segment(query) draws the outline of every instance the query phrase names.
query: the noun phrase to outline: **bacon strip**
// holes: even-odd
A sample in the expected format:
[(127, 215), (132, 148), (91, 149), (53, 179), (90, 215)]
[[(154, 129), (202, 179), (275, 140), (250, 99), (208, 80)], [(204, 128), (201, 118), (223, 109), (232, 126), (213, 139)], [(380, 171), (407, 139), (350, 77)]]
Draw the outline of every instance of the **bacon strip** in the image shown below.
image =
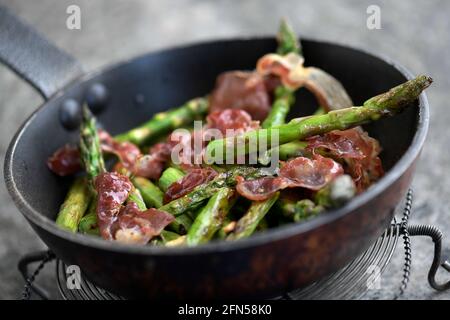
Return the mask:
[(107, 240), (114, 240), (112, 229), (114, 224), (117, 220), (123, 204), (126, 200), (133, 186), (128, 177), (114, 172), (107, 172), (99, 174), (95, 180), (95, 188), (98, 194), (97, 211), (98, 223), (101, 236)]
[(330, 158), (326, 158), (315, 154), (313, 159), (302, 157), (295, 158), (287, 162), (280, 168), (280, 172), (278, 177), (265, 177), (253, 180), (245, 180), (241, 177), (237, 177), (237, 184), (236, 189), (238, 193), (250, 200), (256, 201), (260, 201), (268, 199), (278, 191), (288, 188), (300, 187), (316, 191), (322, 188), (338, 176), (344, 173), (342, 166)]
[(115, 231), (115, 240), (125, 243), (142, 244), (146, 244), (154, 237), (159, 235), (165, 227), (175, 219), (172, 215), (166, 212), (152, 208), (145, 211), (140, 211), (135, 203), (131, 202), (126, 205), (120, 212), (118, 219), (114, 227), (118, 230)]
[(339, 159), (344, 159), (346, 163), (346, 170), (353, 178), (357, 187), (358, 192), (365, 190), (375, 181), (379, 179), (384, 173), (379, 155), (381, 151), (381, 147), (376, 139), (372, 138), (360, 127), (342, 131), (333, 131), (320, 136), (316, 136), (308, 139), (308, 144), (307, 148), (315, 152), (322, 150), (329, 153), (333, 157)]
[(56, 174), (60, 176), (66, 176), (74, 174), (80, 171), (82, 166), (81, 164), (80, 155), (78, 148), (70, 145), (66, 145), (59, 149), (47, 160), (47, 164), (50, 170)]
[(139, 157), (135, 163), (133, 168), (133, 172), (135, 175), (144, 177), (155, 180), (159, 178), (164, 168), (166, 163), (170, 160), (171, 150), (171, 145), (168, 143), (157, 143), (149, 150), (149, 154)]
[(212, 92), (209, 100), (210, 108), (210, 112), (227, 109), (236, 109), (243, 110), (249, 113), (253, 119), (263, 121), (267, 116), (271, 107), (271, 99), (264, 78), (255, 72), (233, 71), (225, 72), (218, 76), (215, 88)]
[(115, 140), (111, 137), (109, 133), (103, 130), (99, 130), (99, 136), (101, 147), (103, 152), (113, 154), (117, 156), (122, 163), (125, 168), (131, 171), (133, 171), (135, 163), (138, 158), (142, 156), (140, 151), (137, 146), (130, 142), (119, 142)]
[(207, 168), (194, 168), (185, 176), (179, 181), (175, 182), (169, 186), (164, 196), (164, 203), (167, 203), (178, 198), (182, 197), (190, 192), (196, 187), (200, 185), (208, 182), (214, 179), (218, 174), (216, 171), (209, 167)]
[(259, 128), (259, 121), (253, 121), (249, 113), (244, 110), (236, 109), (223, 109), (225, 110), (220, 110), (210, 113), (207, 117), (208, 128), (212, 128), (217, 129), (226, 137), (238, 135)]
[(304, 58), (296, 53), (290, 53), (284, 56), (276, 54), (267, 54), (260, 58), (257, 63), (257, 72), (262, 76), (266, 76), (274, 75), (279, 77), (283, 85), (290, 89), (295, 90), (301, 87), (305, 87), (314, 94), (320, 105), (328, 111), (349, 107), (353, 105), (352, 101), (340, 82), (331, 75), (320, 69), (312, 67), (304, 67)]
[(101, 236), (107, 240), (115, 240), (127, 243), (145, 244), (153, 237), (159, 235), (162, 230), (175, 219), (168, 213), (153, 208), (145, 211), (140, 211), (135, 203), (131, 202), (124, 206), (122, 204), (126, 201), (133, 186), (128, 177), (114, 172), (106, 172), (99, 175), (95, 180), (95, 187), (98, 194), (97, 211), (98, 223)]

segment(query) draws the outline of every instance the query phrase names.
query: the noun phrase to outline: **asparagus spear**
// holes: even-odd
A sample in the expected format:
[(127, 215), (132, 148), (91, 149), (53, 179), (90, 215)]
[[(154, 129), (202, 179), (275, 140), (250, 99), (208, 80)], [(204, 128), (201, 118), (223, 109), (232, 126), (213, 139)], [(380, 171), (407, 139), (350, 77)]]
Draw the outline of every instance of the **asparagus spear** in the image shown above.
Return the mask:
[(80, 145), (81, 157), (86, 169), (90, 189), (85, 179), (76, 179), (74, 183), (71, 187), (61, 208), (56, 221), (57, 225), (76, 233), (79, 224), (88, 206), (93, 193), (92, 179), (101, 172), (105, 170), (105, 166), (101, 152), (95, 121), (86, 105), (84, 105), (82, 114), (83, 120), (80, 129)]
[(85, 104), (83, 107), (83, 120), (80, 127), (80, 148), (81, 158), (85, 168), (89, 180), (91, 184), (96, 176), (105, 171), (106, 171), (99, 140), (98, 133), (96, 126), (96, 121)]
[[(284, 123), (289, 111), (295, 100), (295, 97), (293, 91), (281, 85), (275, 89), (275, 99), (269, 114), (262, 124), (262, 128), (268, 128), (280, 125)], [(277, 36), (278, 45), (277, 52), (282, 55), (290, 53), (296, 53), (301, 55), (301, 50), (300, 43), (293, 30), (286, 19), (282, 19)]]
[(88, 210), (86, 214), (80, 221), (78, 225), (78, 228), (79, 232), (87, 234), (96, 235), (100, 235), (100, 234), (97, 223), (97, 216), (96, 211), (97, 203), (96, 198), (93, 198), (89, 206)]
[[(238, 239), (250, 236), (256, 229), (258, 225), (263, 219), (267, 213), (279, 197), (279, 192), (267, 200), (258, 202), (253, 202), (247, 212), (237, 223), (235, 232), (228, 237), (230, 239)], [(280, 84), (275, 91), (275, 100), (268, 116), (262, 124), (262, 128), (266, 129), (278, 126), (284, 124), (289, 111), (295, 100), (294, 92)], [(284, 55), (290, 53), (294, 53), (301, 54), (300, 44), (293, 30), (286, 20), (282, 19), (277, 37), (278, 43), (278, 47), (277, 52)], [(272, 151), (270, 150), (264, 154), (266, 158), (259, 158), (260, 163), (269, 164), (271, 160)]]
[(234, 202), (232, 199), (236, 192), (231, 188), (225, 187), (218, 190), (209, 200), (205, 207), (203, 207), (194, 222), (187, 235), (187, 244), (191, 246), (203, 243), (208, 242), (219, 229), (222, 225), (226, 216), (228, 213)]
[(309, 218), (316, 216), (321, 213), (325, 210), (323, 206), (317, 205), (312, 201), (308, 199), (304, 199), (297, 202), (295, 206), (295, 210), (293, 218), (294, 222), (298, 222), (303, 221)]
[(295, 53), (302, 54), (302, 49), (299, 41), (295, 34), (295, 33), (290, 25), (287, 20), (283, 18), (281, 21), (277, 36), (278, 45), (277, 52), (278, 54), (283, 55), (290, 53)]
[[(168, 167), (162, 174), (159, 181), (159, 185), (162, 190), (166, 191), (171, 184), (181, 179), (185, 175), (182, 171), (178, 169), (173, 167)], [(180, 234), (186, 234), (192, 225), (193, 219), (190, 214), (190, 212), (187, 212), (178, 216), (177, 216), (175, 220), (169, 225), (169, 228)]]
[(153, 207), (158, 208), (162, 206), (163, 202), (164, 193), (154, 184), (149, 180), (145, 178), (140, 177), (136, 177), (132, 179), (134, 185), (140, 192), (145, 203), (148, 208)]
[(198, 186), (191, 192), (184, 196), (174, 200), (159, 208), (159, 209), (178, 216), (185, 212), (190, 210), (195, 207), (200, 203), (216, 194), (219, 190), (226, 186), (231, 187), (235, 186), (237, 176), (242, 176), (247, 179), (257, 178), (264, 175), (264, 171), (260, 169), (251, 167), (236, 167), (227, 172), (219, 174), (215, 179), (207, 183)]
[(61, 207), (56, 220), (56, 224), (62, 228), (68, 230), (72, 232), (76, 232), (78, 228), (78, 224), (85, 212), (89, 203), (91, 196), (91, 194), (85, 179), (83, 178), (77, 178), (74, 183), (71, 187)]
[(170, 167), (165, 170), (164, 171), (161, 176), (158, 183), (160, 188), (165, 192), (169, 187), (171, 184), (182, 179), (185, 175), (181, 170), (171, 167)]
[(144, 211), (147, 209), (146, 203), (145, 203), (140, 191), (135, 187), (133, 185), (133, 187), (128, 196), (127, 202), (131, 202), (136, 204), (139, 210)]
[[(265, 145), (272, 147), (289, 142), (304, 139), (308, 137), (325, 133), (334, 130), (344, 130), (364, 124), (388, 116), (392, 116), (402, 111), (413, 103), (418, 97), (422, 91), (431, 85), (433, 79), (423, 75), (406, 82), (396, 87), (385, 93), (381, 94), (366, 101), (362, 107), (353, 107), (331, 111), (327, 114), (296, 119), (293, 120), (287, 124), (272, 128), (250, 131), (240, 136), (227, 138), (219, 140), (215, 140), (208, 144), (206, 151), (206, 159), (209, 163), (223, 159), (228, 152), (233, 152), (237, 153), (238, 144), (235, 143), (238, 138), (240, 142), (239, 147), (244, 147), (245, 154), (249, 152), (250, 144)], [(279, 137), (274, 142), (271, 139), (273, 135)]]
[(254, 201), (251, 205), (247, 212), (242, 218), (238, 220), (234, 232), (230, 234), (227, 238), (227, 240), (234, 240), (244, 238), (250, 236), (256, 229), (258, 225), (263, 219), (267, 213), (277, 200), (279, 196), (279, 193), (277, 193), (269, 199), (262, 201)]
[(275, 91), (275, 99), (269, 114), (262, 124), (262, 128), (268, 128), (281, 125), (285, 123), (285, 120), (289, 112), (291, 105), (293, 105), (295, 98), (293, 91), (289, 89), (282, 86), (278, 86)]
[(180, 235), (183, 235), (187, 233), (190, 229), (192, 225), (193, 221), (189, 214), (185, 213), (186, 214), (181, 214), (175, 217), (175, 220), (168, 225), (168, 228), (173, 231)]
[(185, 125), (189, 124), (196, 119), (203, 116), (206, 112), (208, 108), (208, 102), (207, 98), (196, 98), (187, 102), (180, 107), (169, 111), (156, 114), (154, 117), (142, 125), (127, 132), (118, 135), (114, 138), (119, 141), (128, 141), (138, 145), (142, 145), (152, 139)]

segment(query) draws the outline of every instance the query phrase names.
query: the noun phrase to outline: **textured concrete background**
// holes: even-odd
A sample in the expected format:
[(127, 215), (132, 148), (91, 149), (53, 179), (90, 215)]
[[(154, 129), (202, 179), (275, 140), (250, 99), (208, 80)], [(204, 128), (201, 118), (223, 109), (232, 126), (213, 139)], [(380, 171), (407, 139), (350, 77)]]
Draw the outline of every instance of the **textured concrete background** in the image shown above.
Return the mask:
[[(93, 1), (39, 0), (0, 0), (0, 4), (6, 5), (33, 25), (55, 43), (77, 57), (88, 70), (153, 50), (179, 44), (215, 38), (274, 34), (281, 16), (289, 17), (297, 31), (306, 36), (346, 43), (359, 47), (371, 49), (389, 56), (399, 61), (415, 73), (428, 73), (435, 79), (435, 84), (428, 92), (431, 108), (431, 124), (429, 136), (414, 180), (415, 198), (415, 211), (411, 222), (439, 225), (445, 233), (450, 235), (449, 203), (450, 189), (448, 126), (450, 115), (447, 95), (450, 85), (450, 19), (450, 2), (445, 0), (399, 1), (354, 0), (350, 1), (252, 1), (137, 1), (99, 0)], [(11, 201), (3, 183), (0, 183), (0, 298), (14, 299), (20, 295), (23, 283), (16, 269), (17, 261), (22, 254), (44, 247)], [(42, 101), (36, 93), (7, 69), (0, 66), (0, 157), (2, 163), (9, 142), (19, 125)], [(436, 293), (427, 284), (426, 277), (432, 258), (431, 240), (413, 238), (413, 265), (411, 282), (404, 298), (409, 299), (450, 299), (450, 293)], [(400, 282), (403, 255), (400, 245), (392, 262), (381, 280), (381, 291), (371, 292), (370, 298), (390, 298)], [(82, 30), (72, 31), (65, 28), (66, 9), (69, 4), (78, 4), (82, 11)], [(382, 29), (371, 31), (366, 28), (366, 8), (374, 3), (381, 7)], [(53, 268), (47, 268), (40, 280), (57, 296), (54, 286)], [(441, 274), (441, 280), (450, 279), (450, 274)], [(447, 237), (444, 244), (450, 249), (450, 243)]]

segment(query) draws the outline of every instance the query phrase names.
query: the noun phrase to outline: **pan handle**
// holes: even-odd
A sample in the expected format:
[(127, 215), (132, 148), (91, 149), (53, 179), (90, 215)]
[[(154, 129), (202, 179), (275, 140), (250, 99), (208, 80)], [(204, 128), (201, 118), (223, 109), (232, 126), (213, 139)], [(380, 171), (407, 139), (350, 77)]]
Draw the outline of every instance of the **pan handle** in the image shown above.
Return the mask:
[(69, 82), (82, 74), (83, 70), (78, 61), (52, 44), (42, 36), (31, 26), (23, 22), (6, 8), (0, 5), (0, 61), (18, 74), (23, 79), (29, 83), (47, 100), (55, 93)]

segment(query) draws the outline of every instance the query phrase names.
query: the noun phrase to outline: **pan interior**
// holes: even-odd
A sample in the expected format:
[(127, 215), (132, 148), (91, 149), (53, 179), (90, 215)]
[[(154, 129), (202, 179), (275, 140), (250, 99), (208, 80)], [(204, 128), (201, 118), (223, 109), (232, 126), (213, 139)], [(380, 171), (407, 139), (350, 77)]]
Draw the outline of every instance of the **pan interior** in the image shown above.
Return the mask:
[[(110, 95), (109, 104), (103, 113), (97, 116), (104, 129), (116, 134), (138, 125), (149, 118), (155, 113), (180, 105), (190, 98), (207, 94), (213, 88), (216, 76), (223, 71), (238, 69), (253, 69), (258, 58), (275, 49), (275, 41), (271, 39), (259, 39), (257, 40), (232, 40), (207, 43), (150, 54), (138, 58), (84, 78), (83, 82), (76, 82), (65, 89), (62, 95), (58, 95), (42, 106), (30, 119), (19, 134), (11, 158), (12, 179), (21, 197), (38, 212), (50, 219), (54, 219), (71, 182), (71, 178), (58, 178), (46, 168), (46, 160), (55, 150), (66, 143), (76, 143), (78, 139), (78, 131), (67, 132), (58, 121), (59, 106), (65, 98), (74, 98), (82, 102), (85, 88), (94, 82), (101, 82), (108, 88)], [(351, 48), (326, 43), (304, 40), (303, 45), (306, 64), (322, 68), (342, 82), (356, 105), (360, 105), (367, 99), (405, 81), (405, 76), (394, 66), (374, 56)], [(383, 148), (382, 157), (385, 170), (389, 170), (402, 156), (411, 145), (419, 119), (419, 110), (416, 106), (395, 117), (378, 121), (366, 127), (370, 134), (379, 140)], [(312, 95), (304, 90), (300, 90), (291, 117), (311, 114), (316, 109), (317, 104)], [(142, 103), (135, 102), (143, 99)]]

